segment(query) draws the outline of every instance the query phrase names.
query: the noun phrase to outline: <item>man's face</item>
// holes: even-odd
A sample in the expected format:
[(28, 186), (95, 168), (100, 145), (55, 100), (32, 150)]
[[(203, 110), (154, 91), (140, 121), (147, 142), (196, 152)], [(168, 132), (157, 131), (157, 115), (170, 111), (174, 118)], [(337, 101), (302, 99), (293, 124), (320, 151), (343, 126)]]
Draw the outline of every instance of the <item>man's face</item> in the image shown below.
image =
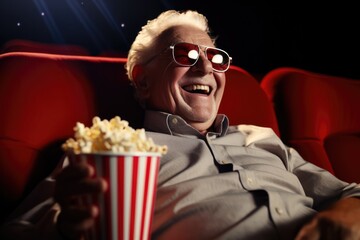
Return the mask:
[[(147, 92), (145, 101), (147, 109), (157, 110), (179, 115), (192, 126), (201, 132), (206, 132), (211, 126), (216, 116), (223, 95), (225, 84), (225, 73), (214, 72), (211, 62), (207, 59), (202, 49), (198, 60), (194, 66), (181, 66), (174, 62), (171, 49), (167, 49), (148, 63), (143, 66), (144, 75), (143, 80), (145, 83)], [(175, 43), (182, 42), (186, 42), (210, 47), (214, 46), (209, 36), (204, 32), (198, 29), (188, 26), (178, 26), (173, 28), (158, 41), (168, 44), (161, 47), (164, 49)]]

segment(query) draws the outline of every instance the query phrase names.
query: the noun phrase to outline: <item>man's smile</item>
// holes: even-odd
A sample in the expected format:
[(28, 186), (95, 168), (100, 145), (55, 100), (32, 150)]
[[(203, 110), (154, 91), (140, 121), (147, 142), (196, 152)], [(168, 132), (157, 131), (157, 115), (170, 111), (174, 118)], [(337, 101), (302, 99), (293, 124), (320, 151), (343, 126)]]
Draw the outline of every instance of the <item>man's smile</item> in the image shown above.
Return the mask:
[(197, 93), (209, 95), (210, 94), (212, 89), (211, 87), (207, 85), (197, 84), (190, 84), (192, 85), (187, 85), (183, 87), (184, 90), (190, 93)]

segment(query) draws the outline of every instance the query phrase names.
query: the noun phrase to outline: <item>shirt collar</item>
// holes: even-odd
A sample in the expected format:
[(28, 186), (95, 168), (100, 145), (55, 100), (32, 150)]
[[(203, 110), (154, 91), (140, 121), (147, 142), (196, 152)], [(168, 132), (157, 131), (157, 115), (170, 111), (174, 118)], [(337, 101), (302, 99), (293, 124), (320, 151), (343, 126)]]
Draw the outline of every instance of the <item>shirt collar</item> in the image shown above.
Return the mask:
[[(153, 111), (147, 110), (145, 113), (144, 127), (146, 130), (174, 135), (179, 136), (184, 136), (200, 138), (205, 137), (201, 133), (188, 124), (184, 119), (179, 116), (163, 112), (157, 111)], [(219, 136), (222, 136), (226, 134), (229, 127), (229, 122), (227, 116), (222, 114), (218, 114), (214, 122), (214, 126), (212, 131), (210, 132)]]

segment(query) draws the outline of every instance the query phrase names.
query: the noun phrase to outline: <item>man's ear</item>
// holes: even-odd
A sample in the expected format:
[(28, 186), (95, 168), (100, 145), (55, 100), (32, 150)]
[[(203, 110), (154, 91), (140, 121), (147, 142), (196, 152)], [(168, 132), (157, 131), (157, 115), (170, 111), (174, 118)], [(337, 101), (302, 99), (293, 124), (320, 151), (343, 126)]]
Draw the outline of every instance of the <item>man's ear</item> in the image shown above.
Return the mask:
[(140, 89), (145, 87), (146, 89), (147, 84), (145, 78), (144, 70), (143, 66), (139, 65), (135, 65), (132, 72), (133, 80), (136, 87), (136, 88)]
[(147, 80), (144, 67), (141, 65), (135, 65), (132, 72), (133, 79), (137, 93), (138, 97), (143, 101), (148, 97), (149, 93), (149, 84)]

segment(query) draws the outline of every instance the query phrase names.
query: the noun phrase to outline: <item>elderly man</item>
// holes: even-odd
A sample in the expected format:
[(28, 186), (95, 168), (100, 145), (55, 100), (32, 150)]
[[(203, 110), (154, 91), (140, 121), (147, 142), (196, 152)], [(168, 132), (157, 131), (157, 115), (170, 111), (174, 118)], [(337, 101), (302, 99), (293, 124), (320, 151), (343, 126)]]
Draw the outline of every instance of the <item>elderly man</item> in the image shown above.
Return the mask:
[[(215, 42), (210, 33), (206, 17), (195, 11), (178, 12), (171, 10), (161, 14), (155, 19), (148, 22), (139, 33), (130, 49), (126, 68), (136, 90), (137, 97), (146, 110), (144, 126), (149, 137), (153, 138), (156, 143), (168, 145), (168, 153), (161, 159), (157, 195), (152, 232), (152, 239), (360, 239), (360, 185), (343, 182), (324, 170), (317, 167), (301, 158), (295, 150), (284, 145), (271, 129), (249, 125), (229, 126), (227, 116), (217, 114), (226, 83), (225, 73), (231, 62), (231, 57), (225, 51), (215, 47)], [(28, 217), (27, 226), (20, 221), (7, 227), (20, 230), (16, 233), (22, 236), (39, 233), (35, 229), (46, 229), (49, 234), (67, 239), (81, 239), (83, 233), (94, 225), (94, 220), (99, 214), (96, 206), (79, 206), (72, 200), (82, 194), (106, 192), (106, 182), (100, 178), (90, 178), (94, 171), (87, 163), (63, 167), (56, 179), (54, 196), (57, 203), (45, 211), (40, 201), (38, 207), (33, 209), (34, 216), (44, 215), (54, 212), (47, 222), (39, 222), (36, 217)]]

